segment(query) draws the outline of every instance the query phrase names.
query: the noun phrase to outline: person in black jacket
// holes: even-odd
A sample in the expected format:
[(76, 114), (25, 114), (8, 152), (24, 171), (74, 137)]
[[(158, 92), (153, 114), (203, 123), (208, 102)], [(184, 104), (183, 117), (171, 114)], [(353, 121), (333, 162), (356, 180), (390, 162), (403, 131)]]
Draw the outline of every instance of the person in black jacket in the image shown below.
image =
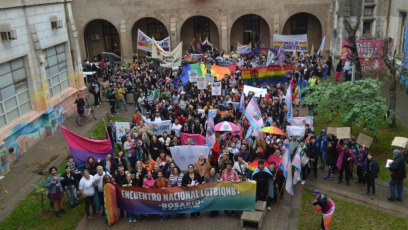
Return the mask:
[(67, 194), (68, 199), (70, 207), (73, 209), (77, 206), (78, 206), (78, 201), (77, 192), (76, 188), (78, 184), (78, 182), (75, 178), (74, 174), (71, 174), (71, 170), (69, 166), (67, 165), (65, 168), (65, 172), (66, 173), (62, 174), (62, 185)]
[(364, 171), (365, 177), (367, 184), (367, 189), (366, 194), (369, 194), (370, 192), (370, 187), (372, 191), (371, 199), (373, 200), (375, 197), (375, 180), (378, 176), (379, 171), (379, 167), (377, 163), (373, 157), (374, 157), (372, 153), (369, 152), (367, 155), (367, 159), (366, 159)]
[[(405, 164), (405, 160), (401, 154), (401, 150), (396, 149), (394, 150), (393, 151), (394, 157), (394, 161), (391, 163), (389, 168), (391, 172), (391, 179), (389, 183), (390, 188), (391, 196), (387, 198), (388, 200), (393, 202), (397, 201), (402, 202), (403, 181), (406, 176)], [(398, 192), (398, 196), (396, 199), (395, 192), (395, 186), (396, 187)]]
[[(197, 186), (202, 183), (202, 177), (194, 170), (194, 166), (193, 164), (189, 164), (188, 167), (188, 172), (185, 174), (184, 175), (182, 179), (182, 186), (187, 187), (193, 187)], [(200, 217), (200, 212), (192, 212), (191, 215), (191, 219), (194, 219), (194, 217), (197, 221)]]
[(253, 175), (253, 179), (257, 182), (256, 196), (256, 200), (266, 201), (268, 196), (269, 188), (269, 187), (268, 183), (269, 179), (273, 179), (273, 175), (272, 174), (268, 169), (264, 168), (264, 162), (259, 160), (258, 164), (258, 168), (254, 171)]
[(110, 140), (111, 141), (112, 149), (114, 149), (114, 144), (115, 142), (118, 148), (120, 152), (121, 150), (122, 152), (121, 145), (116, 142), (116, 129), (115, 124), (113, 120), (114, 119), (109, 119), (107, 129)]
[[(309, 158), (312, 166), (314, 170), (314, 178), (317, 179), (317, 170), (318, 158), (320, 154), (320, 149), (318, 143), (316, 142), (316, 138), (314, 135), (311, 139), (310, 143), (307, 145), (307, 149), (308, 149), (307, 155)], [(310, 171), (307, 173), (310, 174)]]

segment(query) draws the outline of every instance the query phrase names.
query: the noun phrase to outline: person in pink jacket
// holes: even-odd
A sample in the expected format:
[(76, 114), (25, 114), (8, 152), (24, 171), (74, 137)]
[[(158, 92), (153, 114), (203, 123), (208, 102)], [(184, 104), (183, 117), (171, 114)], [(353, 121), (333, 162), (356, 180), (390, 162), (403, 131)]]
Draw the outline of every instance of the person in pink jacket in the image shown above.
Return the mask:
[(336, 165), (339, 171), (339, 179), (338, 183), (339, 185), (342, 181), (343, 177), (343, 172), (345, 172), (346, 181), (346, 185), (349, 186), (350, 175), (351, 173), (354, 156), (353, 152), (349, 149), (348, 145), (344, 144), (343, 147), (340, 143), (340, 139), (339, 138), (336, 148), (339, 154)]
[(226, 166), (226, 169), (223, 170), (222, 173), (220, 180), (222, 181), (235, 182), (240, 182), (239, 174), (234, 170), (232, 169), (232, 165), (229, 161)]

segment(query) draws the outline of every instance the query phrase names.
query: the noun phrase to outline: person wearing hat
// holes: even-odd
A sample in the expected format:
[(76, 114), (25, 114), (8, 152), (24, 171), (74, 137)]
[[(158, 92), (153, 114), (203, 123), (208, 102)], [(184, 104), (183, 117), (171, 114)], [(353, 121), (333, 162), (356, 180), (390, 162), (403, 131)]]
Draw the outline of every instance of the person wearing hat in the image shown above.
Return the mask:
[[(391, 196), (387, 198), (389, 201), (393, 202), (397, 201), (402, 202), (403, 180), (405, 179), (406, 175), (405, 165), (404, 158), (402, 155), (400, 150), (396, 149), (393, 150), (394, 159), (392, 163), (390, 164), (389, 169), (391, 172), (391, 179), (389, 183), (390, 190)], [(395, 195), (395, 188), (397, 188), (397, 198)]]
[(335, 208), (335, 203), (329, 198), (325, 195), (320, 192), (319, 190), (315, 189), (312, 194), (316, 197), (315, 198), (314, 200), (310, 200), (310, 202), (314, 207), (314, 213), (321, 212), (322, 214), (321, 229), (329, 229), (330, 226), (333, 219)]

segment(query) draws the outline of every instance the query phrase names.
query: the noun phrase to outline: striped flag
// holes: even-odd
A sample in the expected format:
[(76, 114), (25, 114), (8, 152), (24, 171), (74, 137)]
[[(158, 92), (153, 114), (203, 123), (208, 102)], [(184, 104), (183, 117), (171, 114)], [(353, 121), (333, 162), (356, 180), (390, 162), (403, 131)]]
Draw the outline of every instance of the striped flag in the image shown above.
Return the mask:
[(326, 38), (325, 37), (325, 35), (322, 41), (321, 46), (320, 46), (318, 51), (317, 54), (319, 57), (320, 53), (320, 52), (324, 50), (325, 42)]
[(207, 146), (213, 146), (215, 143), (216, 142), (215, 138), (214, 125), (213, 114), (210, 110), (208, 113), (207, 127), (206, 134), (206, 140)]
[(289, 141), (286, 139), (283, 144), (282, 150), (283, 154), (283, 158), (279, 166), (279, 167), (283, 172), (284, 176), (286, 179), (286, 185), (285, 187), (287, 192), (293, 196), (294, 194), (293, 184), (292, 173), (292, 165), (289, 145)]
[(259, 129), (263, 127), (264, 123), (262, 117), (261, 112), (256, 101), (255, 97), (252, 97), (252, 98), (247, 107), (245, 111), (245, 117), (247, 118), (251, 125), (252, 125), (256, 128), (254, 129)]
[(299, 182), (301, 178), (301, 162), (299, 149), (298, 148), (293, 159), (292, 164), (295, 168), (295, 171), (293, 177), (293, 184), (297, 184), (298, 180)]
[(292, 117), (292, 87), (291, 82), (287, 90), (287, 92), (285, 97), (285, 101), (287, 108), (288, 106), (287, 116), (287, 120), (289, 123)]
[(240, 100), (240, 112), (242, 113), (244, 112), (245, 98), (244, 92), (242, 89)]

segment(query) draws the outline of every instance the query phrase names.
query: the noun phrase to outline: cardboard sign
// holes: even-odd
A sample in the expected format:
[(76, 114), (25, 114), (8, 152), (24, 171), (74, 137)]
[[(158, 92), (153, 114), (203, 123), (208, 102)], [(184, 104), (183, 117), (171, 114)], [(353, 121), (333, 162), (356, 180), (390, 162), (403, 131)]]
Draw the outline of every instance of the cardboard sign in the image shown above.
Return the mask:
[(212, 96), (217, 96), (221, 95), (221, 93), (222, 87), (221, 82), (213, 82), (212, 87), (212, 92), (211, 90)]
[(337, 138), (342, 139), (346, 139), (351, 137), (351, 131), (350, 127), (338, 127), (336, 128), (332, 127), (328, 127), (327, 132), (329, 134), (334, 134)]
[(188, 72), (189, 78), (189, 82), (190, 82), (192, 83), (197, 81), (197, 78), (198, 74), (196, 70), (189, 70)]
[(408, 138), (402, 137), (395, 137), (393, 141), (392, 142), (391, 146), (395, 146), (403, 148), (406, 148), (407, 146)]
[(303, 137), (305, 133), (305, 126), (287, 126), (286, 129), (289, 137), (290, 136), (301, 136)]
[(117, 143), (121, 143), (121, 139), (126, 133), (126, 129), (130, 129), (130, 123), (128, 122), (115, 122), (116, 134), (116, 141)]
[(206, 85), (205, 77), (203, 76), (197, 76), (196, 79), (197, 85), (197, 89), (206, 89), (207, 83)]
[(208, 74), (205, 74), (205, 78), (206, 86), (209, 82), (213, 83), (214, 81), (214, 76), (210, 74), (206, 73)]
[(370, 137), (361, 133), (360, 133), (358, 137), (356, 142), (360, 145), (362, 146), (363, 144), (365, 147), (366, 148), (370, 148), (371, 145), (373, 141), (373, 138)]

